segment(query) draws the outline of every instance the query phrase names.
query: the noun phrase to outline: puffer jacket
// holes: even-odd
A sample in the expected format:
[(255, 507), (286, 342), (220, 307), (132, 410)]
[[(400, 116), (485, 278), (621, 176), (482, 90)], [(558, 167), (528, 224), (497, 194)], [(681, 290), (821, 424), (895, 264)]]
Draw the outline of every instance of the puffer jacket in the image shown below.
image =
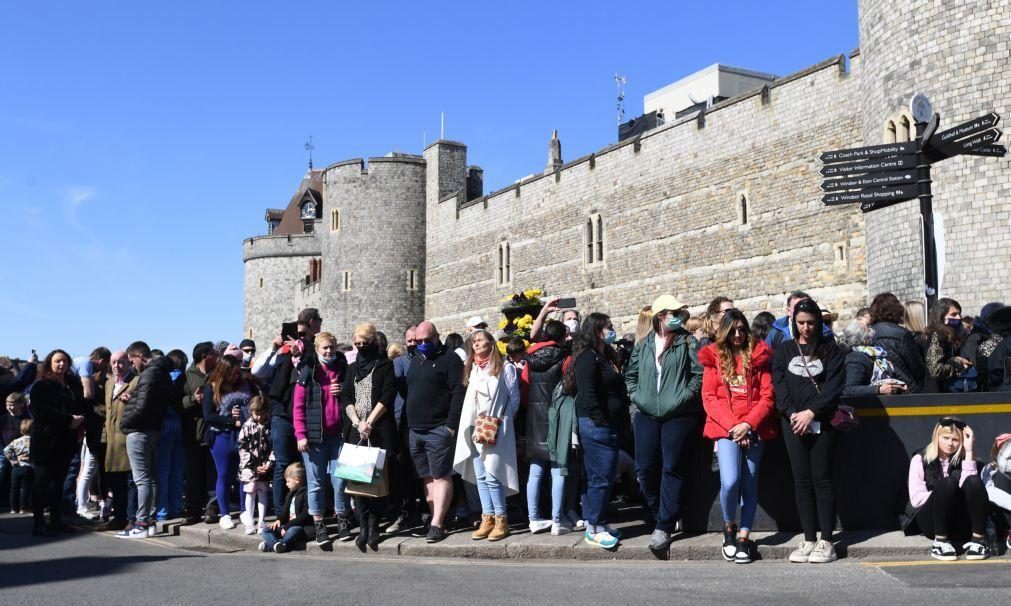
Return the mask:
[(697, 352), (684, 334), (676, 335), (671, 346), (662, 354), (659, 390), (657, 386), (655, 333), (651, 331), (636, 344), (633, 350), (625, 377), (626, 387), (632, 403), (644, 414), (659, 420), (665, 420), (672, 417), (698, 413), (701, 409), (700, 395), (703, 370), (698, 361)]
[(526, 408), (524, 433), (526, 437), (525, 444), (527, 458), (533, 460), (549, 460), (547, 444), (549, 425), (549, 411), (552, 405), (554, 389), (562, 379), (562, 368), (568, 352), (552, 341), (532, 345), (528, 352), (522, 374), (522, 381), (528, 385), (524, 404)]
[[(747, 422), (762, 440), (777, 438), (778, 432), (773, 414), (774, 396), (771, 371), (772, 352), (764, 342), (758, 342), (754, 345), (748, 371), (741, 386), (729, 386), (723, 378), (718, 351), (715, 344), (706, 345), (698, 354), (698, 359), (703, 368), (702, 402), (707, 415), (703, 433), (706, 438), (714, 440), (729, 437), (729, 430), (741, 422)], [(740, 361), (738, 357), (736, 371), (741, 372)], [(731, 392), (737, 393), (738, 397), (731, 399)]]
[(302, 366), (293, 395), (293, 422), (296, 438), (300, 440), (305, 439), (312, 444), (318, 444), (322, 442), (324, 435), (341, 435), (341, 407), (338, 397), (330, 392), (330, 386), (334, 381), (340, 385), (347, 373), (347, 362), (344, 356), (338, 355), (333, 368), (327, 368), (321, 363), (313, 363)]
[(160, 357), (151, 361), (140, 374), (136, 389), (125, 406), (120, 424), (123, 434), (148, 431), (161, 431), (166, 411), (176, 397), (177, 389), (173, 383), (170, 373), (174, 369), (172, 361), (167, 357)]
[(888, 359), (892, 364), (895, 370), (895, 378), (905, 382), (911, 393), (919, 393), (923, 387), (925, 373), (924, 358), (918, 345), (914, 334), (902, 326), (889, 322), (878, 322), (870, 326), (874, 332), (874, 345), (885, 350)]

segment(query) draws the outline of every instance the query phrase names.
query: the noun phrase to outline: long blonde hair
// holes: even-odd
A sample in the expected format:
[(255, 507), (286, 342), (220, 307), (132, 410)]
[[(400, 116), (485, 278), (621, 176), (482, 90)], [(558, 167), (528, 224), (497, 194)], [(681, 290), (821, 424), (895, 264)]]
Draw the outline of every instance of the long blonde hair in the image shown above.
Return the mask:
[(468, 355), (465, 364), (463, 378), (463, 384), (467, 385), (469, 381), (469, 377), (474, 365), (475, 355), (473, 349), (473, 340), (479, 336), (483, 336), (491, 345), (491, 349), (487, 371), (491, 376), (498, 377), (503, 367), (504, 363), (503, 357), (492, 334), (485, 330), (478, 330), (470, 334), (466, 341)]
[(945, 432), (950, 432), (957, 435), (960, 443), (957, 451), (949, 457), (949, 470), (953, 465), (957, 465), (964, 455), (964, 436), (962, 430), (955, 425), (943, 426), (938, 422), (933, 431), (930, 444), (924, 449), (922, 457), (925, 465), (928, 465), (939, 458), (940, 454), (940, 450), (938, 446), (940, 436)]
[(647, 336), (653, 326), (653, 312), (651, 306), (645, 306), (639, 311), (635, 335), (636, 343)]
[[(735, 356), (740, 357), (742, 371), (741, 376), (747, 377), (750, 367), (754, 343), (747, 320), (742, 312), (735, 309), (726, 311), (721, 322), (716, 331), (715, 345), (719, 355), (721, 373), (723, 378), (728, 384), (733, 383), (737, 376)], [(743, 326), (745, 333), (745, 342), (739, 350), (731, 344), (732, 330), (738, 322)]]
[(919, 301), (907, 301), (904, 306), (905, 310), (904, 319), (905, 328), (916, 334), (924, 334), (926, 330), (926, 309), (924, 304)]

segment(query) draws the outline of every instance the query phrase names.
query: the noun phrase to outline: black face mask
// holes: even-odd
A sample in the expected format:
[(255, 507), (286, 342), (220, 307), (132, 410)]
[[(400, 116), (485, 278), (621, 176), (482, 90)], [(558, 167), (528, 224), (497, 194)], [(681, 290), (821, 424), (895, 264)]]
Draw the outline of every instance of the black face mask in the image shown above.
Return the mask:
[(358, 350), (357, 358), (363, 362), (367, 363), (376, 360), (378, 356), (378, 347), (376, 344), (372, 344)]
[(408, 353), (412, 356), (415, 355), (417, 349), (416, 345), (408, 345), (407, 348)]

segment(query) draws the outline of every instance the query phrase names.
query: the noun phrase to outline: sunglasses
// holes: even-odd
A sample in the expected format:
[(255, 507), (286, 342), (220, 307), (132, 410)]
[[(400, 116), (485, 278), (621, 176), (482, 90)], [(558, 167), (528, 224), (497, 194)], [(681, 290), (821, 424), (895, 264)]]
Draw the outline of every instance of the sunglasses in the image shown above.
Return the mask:
[(966, 423), (960, 420), (952, 418), (947, 417), (939, 419), (938, 424), (943, 427), (949, 427), (954, 426), (960, 430), (964, 430), (967, 425)]

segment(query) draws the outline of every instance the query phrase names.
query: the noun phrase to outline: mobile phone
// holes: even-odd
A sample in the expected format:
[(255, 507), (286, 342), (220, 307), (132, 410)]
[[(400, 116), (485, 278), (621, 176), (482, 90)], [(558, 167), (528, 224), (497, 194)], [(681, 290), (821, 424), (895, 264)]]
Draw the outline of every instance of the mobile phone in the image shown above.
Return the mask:
[(298, 340), (297, 322), (286, 322), (282, 324), (281, 330), (282, 340), (286, 341), (291, 340)]
[(556, 306), (560, 309), (571, 309), (576, 307), (576, 302), (575, 298), (570, 297), (568, 298), (561, 298), (557, 301)]

